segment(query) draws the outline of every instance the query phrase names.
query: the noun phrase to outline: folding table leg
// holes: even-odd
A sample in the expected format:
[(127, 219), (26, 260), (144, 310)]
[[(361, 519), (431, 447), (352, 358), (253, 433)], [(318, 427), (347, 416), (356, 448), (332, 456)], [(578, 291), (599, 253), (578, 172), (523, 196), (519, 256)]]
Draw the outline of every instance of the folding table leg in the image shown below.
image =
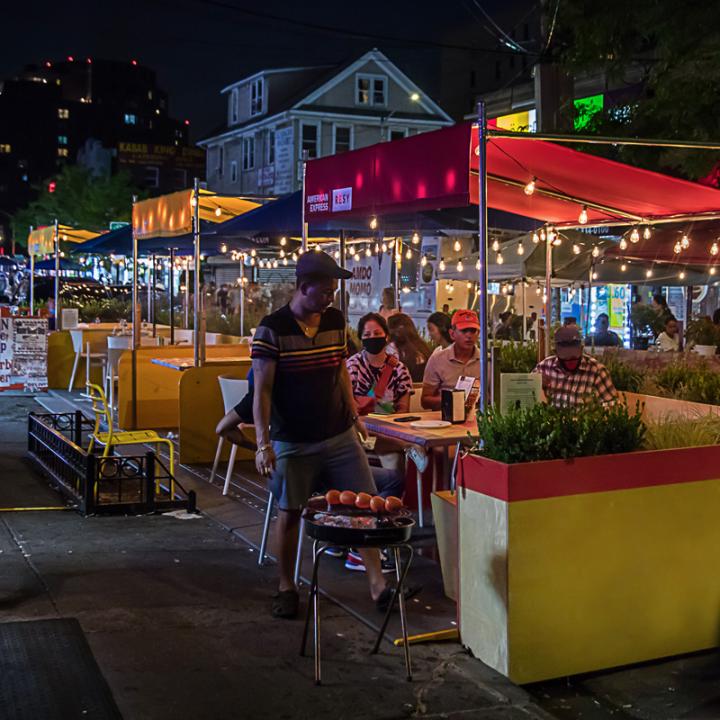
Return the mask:
[(418, 526), (423, 529), (424, 526), (424, 519), (423, 496), (422, 473), (418, 468), (416, 471), (417, 487), (418, 516)]

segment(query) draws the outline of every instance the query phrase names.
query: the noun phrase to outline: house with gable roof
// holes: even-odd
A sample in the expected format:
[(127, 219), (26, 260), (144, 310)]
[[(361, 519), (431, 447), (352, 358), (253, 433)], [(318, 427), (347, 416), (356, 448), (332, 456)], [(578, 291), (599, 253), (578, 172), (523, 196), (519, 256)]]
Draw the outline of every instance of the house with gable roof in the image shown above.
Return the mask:
[(226, 194), (284, 195), (299, 189), (302, 181), (302, 158), (310, 159), (339, 153), (436, 129), (453, 124), (452, 118), (379, 50), (374, 49), (343, 66), (297, 67), (264, 70), (229, 85), (220, 92), (227, 97), (226, 121), (209, 136), (198, 143), (207, 150), (207, 183), (210, 190)]

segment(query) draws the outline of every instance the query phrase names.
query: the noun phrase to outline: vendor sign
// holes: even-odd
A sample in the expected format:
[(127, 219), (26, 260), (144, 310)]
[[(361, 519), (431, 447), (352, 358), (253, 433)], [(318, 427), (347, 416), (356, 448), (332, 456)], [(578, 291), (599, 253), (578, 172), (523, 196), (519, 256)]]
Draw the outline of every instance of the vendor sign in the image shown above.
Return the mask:
[(47, 319), (11, 317), (0, 317), (0, 391), (13, 390), (41, 391), (47, 389), (47, 342), (48, 324)]
[(382, 290), (392, 285), (391, 274), (392, 263), (390, 257), (382, 252), (370, 257), (363, 257), (359, 260), (348, 263), (348, 269), (352, 271), (353, 276), (346, 284), (348, 295), (348, 314), (354, 318), (359, 317), (369, 312), (377, 312), (382, 302)]

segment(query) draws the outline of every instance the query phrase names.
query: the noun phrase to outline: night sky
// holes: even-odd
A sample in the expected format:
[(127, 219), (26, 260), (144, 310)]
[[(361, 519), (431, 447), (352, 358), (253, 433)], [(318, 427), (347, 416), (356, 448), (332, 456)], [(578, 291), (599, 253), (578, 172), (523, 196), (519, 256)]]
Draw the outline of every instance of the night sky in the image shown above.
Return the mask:
[[(12, 76), (26, 64), (64, 57), (98, 57), (121, 60), (134, 58), (156, 71), (160, 85), (169, 93), (171, 114), (190, 119), (193, 138), (198, 139), (222, 122), (224, 107), (218, 93), (222, 87), (246, 75), (268, 67), (341, 63), (375, 46), (382, 50), (431, 95), (437, 90), (440, 49), (425, 43), (456, 43), (467, 45), (467, 39), (452, 39), (453, 28), (472, 28), (471, 43), (474, 47), (498, 48), (471, 0), (449, 0), (445, 2), (380, 0), (347, 3), (336, 0), (254, 0), (106, 0), (102, 2), (44, 1), (7, 3), (3, 8), (3, 31), (0, 46), (0, 77)], [(349, 31), (342, 33), (290, 24), (281, 20), (254, 16), (223, 6), (234, 6), (255, 13), (274, 15), (313, 25), (329, 26)], [(483, 1), (483, 7), (491, 13), (501, 0)], [(352, 37), (351, 33), (389, 36), (393, 39)]]

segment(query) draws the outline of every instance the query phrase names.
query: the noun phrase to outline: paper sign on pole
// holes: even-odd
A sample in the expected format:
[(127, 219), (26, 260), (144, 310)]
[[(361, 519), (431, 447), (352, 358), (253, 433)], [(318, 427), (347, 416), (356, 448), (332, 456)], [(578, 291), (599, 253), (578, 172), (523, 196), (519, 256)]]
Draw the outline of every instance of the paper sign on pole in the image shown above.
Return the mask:
[(76, 308), (61, 308), (61, 327), (65, 330), (73, 329), (77, 328), (79, 320), (79, 310)]

